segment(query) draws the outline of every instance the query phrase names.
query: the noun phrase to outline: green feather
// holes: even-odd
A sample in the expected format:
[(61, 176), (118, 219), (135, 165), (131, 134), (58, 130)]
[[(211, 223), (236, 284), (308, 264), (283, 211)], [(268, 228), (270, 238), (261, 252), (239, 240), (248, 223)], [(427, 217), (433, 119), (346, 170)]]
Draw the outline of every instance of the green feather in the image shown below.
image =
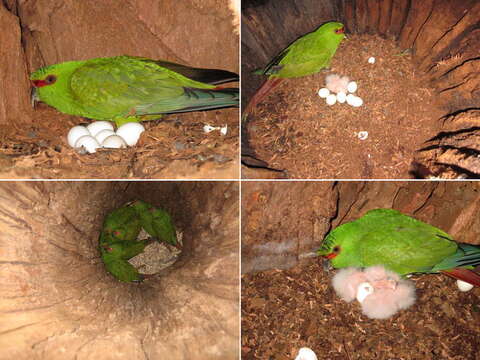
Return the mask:
[(42, 81), (53, 75), (56, 80), (50, 84), (37, 87), (37, 95), (40, 100), (64, 113), (100, 120), (112, 120), (119, 124), (132, 121), (152, 120), (164, 114), (238, 106), (239, 100), (238, 88), (224, 89), (217, 89), (215, 84), (238, 80), (238, 76), (231, 72), (220, 70), (191, 68), (183, 65), (131, 56), (118, 56), (114, 57), (90, 59), (85, 61), (70, 61), (42, 68), (31, 74), (31, 81)]
[(340, 43), (345, 37), (344, 32), (337, 32), (345, 26), (338, 22), (328, 22), (321, 26), (315, 31), (305, 35), (295, 41), (277, 55), (263, 70), (254, 72), (270, 76), (271, 77), (290, 78), (310, 75), (330, 66), (330, 62), (334, 55)]
[(435, 227), (391, 209), (376, 209), (368, 212), (362, 217), (354, 221), (341, 225), (328, 234), (317, 254), (324, 256), (335, 253), (335, 249), (339, 250), (331, 260), (332, 265), (337, 268), (353, 266), (364, 267), (376, 265), (382, 265), (402, 275), (410, 273), (425, 272), (435, 272), (460, 267), (470, 268), (475, 265), (480, 264), (480, 247), (466, 244), (458, 244), (445, 232)]

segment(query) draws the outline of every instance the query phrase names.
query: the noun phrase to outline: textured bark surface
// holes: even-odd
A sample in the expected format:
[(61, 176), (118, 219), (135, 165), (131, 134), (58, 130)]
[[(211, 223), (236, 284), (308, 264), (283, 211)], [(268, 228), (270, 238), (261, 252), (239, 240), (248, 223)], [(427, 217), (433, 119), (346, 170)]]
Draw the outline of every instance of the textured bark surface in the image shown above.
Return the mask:
[[(238, 263), (238, 183), (213, 182), (152, 183), (94, 182), (1, 183), (0, 190), (0, 223), (2, 238), (0, 247), (2, 275), (0, 307), (0, 335), (1, 359), (233, 359), (238, 357)], [(169, 210), (178, 229), (183, 230), (184, 250), (182, 257), (170, 268), (141, 284), (120, 283), (105, 271), (96, 249), (99, 230), (106, 213), (128, 201), (141, 198)]]
[(300, 257), (306, 255), (319, 245), (319, 241), (328, 230), (330, 219), (334, 216), (335, 206), (337, 195), (332, 183), (317, 183), (297, 182), (293, 183), (283, 182), (243, 182), (242, 188), (242, 272), (244, 273), (274, 268), (287, 268), (295, 265)]
[[(252, 70), (263, 66), (276, 54), (296, 38), (312, 30), (325, 21), (334, 20), (342, 21), (350, 32), (359, 33), (376, 33), (397, 38), (401, 47), (413, 49), (413, 57), (419, 71), (428, 74), (432, 85), (436, 91), (432, 96), (439, 97), (445, 105), (445, 116), (480, 108), (480, 61), (478, 57), (480, 46), (480, 2), (473, 0), (421, 0), (341, 0), (331, 7), (312, 8), (301, 16), (307, 25), (314, 19), (312, 28), (289, 21), (301, 5), (307, 5), (309, 1), (267, 1), (263, 2), (245, 1), (242, 28), (245, 35), (242, 39), (242, 93), (244, 104), (251, 97), (262, 81), (250, 74)], [(463, 152), (453, 151), (447, 156), (451, 165), (443, 168), (457, 176), (480, 177), (478, 169), (470, 164), (475, 160), (469, 158), (469, 165), (464, 168), (454, 164), (465, 162)], [(473, 129), (470, 135), (473, 143), (479, 129)], [(431, 158), (421, 163), (427, 167), (436, 160)], [(476, 148), (468, 148), (469, 152), (477, 155)], [(248, 149), (249, 143), (244, 145), (251, 155), (255, 149)], [(264, 22), (263, 18), (269, 18), (268, 22)], [(280, 30), (277, 26), (284, 23)], [(430, 170), (436, 174), (437, 169)], [(452, 177), (449, 173), (444, 177)]]
[(475, 182), (320, 182), (243, 182), (242, 187), (242, 273), (266, 270), (291, 268), (320, 247), (322, 240), (330, 230), (343, 223), (357, 219), (369, 210), (377, 208), (392, 208), (438, 227), (452, 235), (456, 241), (475, 244), (480, 244), (480, 220), (477, 215), (480, 208), (480, 185)]

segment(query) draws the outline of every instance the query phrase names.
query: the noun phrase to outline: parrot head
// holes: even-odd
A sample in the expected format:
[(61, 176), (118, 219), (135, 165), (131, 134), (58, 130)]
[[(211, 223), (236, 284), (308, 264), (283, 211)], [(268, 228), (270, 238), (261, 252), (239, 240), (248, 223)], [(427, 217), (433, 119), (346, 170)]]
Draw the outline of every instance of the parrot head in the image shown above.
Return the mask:
[(345, 28), (343, 24), (339, 22), (328, 22), (321, 26), (320, 27), (317, 31), (321, 31), (323, 33), (328, 34), (332, 34), (334, 39), (335, 38), (340, 42), (346, 37), (345, 32)]
[(100, 249), (103, 255), (104, 254), (118, 255), (122, 254), (123, 250), (123, 248), (122, 244), (118, 243), (113, 243), (109, 244), (104, 244), (100, 245)]
[(355, 266), (361, 267), (360, 259), (356, 256), (357, 252), (355, 248), (356, 244), (349, 236), (345, 236), (343, 232), (340, 233), (336, 230), (344, 230), (341, 228), (337, 228), (328, 234), (324, 240), (321, 247), (317, 252), (318, 255), (322, 256), (330, 261), (332, 266), (336, 268)]
[(33, 87), (32, 96), (32, 102), (35, 100), (44, 102), (52, 106), (53, 103), (58, 104), (57, 102), (61, 97), (69, 94), (71, 76), (76, 69), (84, 63), (79, 61), (71, 61), (40, 68), (31, 74), (30, 79)]

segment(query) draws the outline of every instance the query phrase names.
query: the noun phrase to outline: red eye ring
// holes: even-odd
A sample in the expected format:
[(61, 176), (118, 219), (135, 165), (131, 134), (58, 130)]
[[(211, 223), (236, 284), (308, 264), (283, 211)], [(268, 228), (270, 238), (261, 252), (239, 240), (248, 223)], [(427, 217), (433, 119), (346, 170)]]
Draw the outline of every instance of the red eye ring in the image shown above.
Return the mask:
[(337, 34), (343, 34), (345, 32), (345, 28), (343, 27), (339, 29), (336, 29), (335, 32)]

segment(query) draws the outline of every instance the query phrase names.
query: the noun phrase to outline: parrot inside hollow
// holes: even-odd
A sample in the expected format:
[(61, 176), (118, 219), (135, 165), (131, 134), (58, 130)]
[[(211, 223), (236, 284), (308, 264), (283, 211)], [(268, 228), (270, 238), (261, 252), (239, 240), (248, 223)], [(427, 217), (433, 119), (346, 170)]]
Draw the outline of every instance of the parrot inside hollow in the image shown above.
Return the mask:
[(34, 87), (32, 95), (32, 99), (44, 102), (62, 112), (92, 119), (114, 121), (118, 127), (124, 123), (158, 119), (165, 114), (233, 107), (238, 107), (239, 99), (239, 88), (221, 88), (216, 85), (239, 80), (237, 74), (222, 70), (195, 68), (165, 61), (129, 56), (115, 56), (117, 57), (96, 58), (83, 61), (69, 61), (41, 68), (32, 73), (30, 78)]
[(104, 263), (107, 270), (119, 280), (125, 282), (142, 282), (146, 276), (145, 274), (140, 274), (136, 268), (127, 261), (133, 257), (143, 252), (146, 245), (156, 240), (150, 238), (142, 241), (118, 241), (110, 243), (105, 243), (100, 245), (101, 258)]
[(328, 68), (332, 59), (335, 54), (337, 49), (341, 42), (345, 37), (344, 24), (337, 22), (327, 22), (321, 26), (316, 30), (301, 37), (292, 43), (278, 54), (265, 68), (255, 71), (256, 74), (270, 76), (266, 80), (253, 96), (245, 109), (243, 117), (245, 119), (253, 108), (272, 90), (287, 78), (302, 77), (316, 73), (323, 69)]
[(356, 267), (368, 267), (376, 265), (381, 265), (401, 275), (405, 275), (413, 273), (443, 273), (449, 276), (469, 283), (476, 286), (480, 286), (480, 275), (471, 270), (480, 263), (480, 246), (458, 243), (453, 240), (450, 235), (437, 228), (392, 209), (376, 209), (367, 212), (364, 216), (356, 220), (339, 226), (329, 233), (317, 253), (329, 259), (333, 268)]
[(181, 249), (178, 243), (175, 228), (169, 214), (164, 210), (153, 206), (141, 200), (137, 200), (130, 205), (136, 210), (140, 218), (142, 226), (147, 233), (161, 242), (164, 242)]
[(135, 209), (129, 206), (125, 206), (115, 210), (108, 214), (104, 221), (102, 234), (100, 238), (100, 242), (125, 241), (132, 241), (136, 240), (141, 230), (142, 226), (139, 214)]
[[(167, 243), (181, 249), (181, 247), (177, 240), (175, 227), (169, 214), (164, 210), (156, 207), (140, 200), (136, 200), (125, 205), (109, 213), (104, 220), (103, 227), (99, 239), (99, 247), (102, 259), (107, 270), (120, 281), (129, 282), (140, 282), (152, 275), (140, 274), (136, 268), (128, 262), (128, 260), (144, 251), (145, 246), (155, 241)], [(148, 239), (136, 241), (142, 228), (152, 237)]]

